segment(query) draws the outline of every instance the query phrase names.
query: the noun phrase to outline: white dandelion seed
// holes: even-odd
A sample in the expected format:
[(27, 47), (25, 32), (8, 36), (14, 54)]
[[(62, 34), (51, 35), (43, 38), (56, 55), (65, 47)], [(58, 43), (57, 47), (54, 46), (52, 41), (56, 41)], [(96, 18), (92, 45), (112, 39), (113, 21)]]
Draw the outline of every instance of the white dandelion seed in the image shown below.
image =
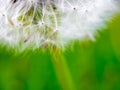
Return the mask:
[(0, 0), (0, 43), (6, 45), (10, 47), (19, 47), (19, 49), (23, 50), (27, 48), (30, 48), (35, 49), (41, 47), (45, 45), (49, 45), (50, 44), (55, 45), (59, 47), (63, 46), (63, 47), (68, 43), (73, 40), (80, 40), (88, 36), (92, 39), (94, 40), (94, 35), (97, 31), (100, 28), (104, 26), (104, 22), (110, 18), (113, 14), (119, 12), (118, 8), (119, 2), (120, 1), (114, 0)]

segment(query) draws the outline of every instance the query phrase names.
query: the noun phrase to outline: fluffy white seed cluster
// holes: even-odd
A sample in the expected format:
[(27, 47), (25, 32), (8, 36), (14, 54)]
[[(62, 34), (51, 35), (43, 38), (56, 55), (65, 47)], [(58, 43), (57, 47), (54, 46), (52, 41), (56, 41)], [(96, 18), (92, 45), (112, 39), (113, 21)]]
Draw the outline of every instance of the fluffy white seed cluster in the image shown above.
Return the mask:
[(80, 40), (86, 37), (91, 37), (89, 38), (94, 39), (94, 33), (100, 28), (104, 25), (104, 21), (109, 19), (118, 9), (117, 4), (117, 0), (0, 0), (0, 44), (6, 45), (12, 48), (18, 47), (19, 49), (23, 50), (27, 48), (35, 49), (43, 46), (50, 45), (54, 45), (59, 47), (63, 46), (63, 47), (68, 43), (73, 40)]

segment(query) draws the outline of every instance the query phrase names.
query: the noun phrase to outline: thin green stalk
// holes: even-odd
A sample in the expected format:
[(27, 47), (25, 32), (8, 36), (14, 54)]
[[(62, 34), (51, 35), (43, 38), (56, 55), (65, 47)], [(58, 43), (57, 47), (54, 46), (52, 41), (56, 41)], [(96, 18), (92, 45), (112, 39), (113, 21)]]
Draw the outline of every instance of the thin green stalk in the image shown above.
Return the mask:
[(55, 49), (51, 49), (51, 54), (53, 59), (52, 60), (56, 73), (57, 77), (62, 88), (62, 90), (76, 90), (74, 85), (73, 80), (71, 76), (70, 72), (65, 59), (63, 55), (62, 54), (61, 50), (54, 48)]

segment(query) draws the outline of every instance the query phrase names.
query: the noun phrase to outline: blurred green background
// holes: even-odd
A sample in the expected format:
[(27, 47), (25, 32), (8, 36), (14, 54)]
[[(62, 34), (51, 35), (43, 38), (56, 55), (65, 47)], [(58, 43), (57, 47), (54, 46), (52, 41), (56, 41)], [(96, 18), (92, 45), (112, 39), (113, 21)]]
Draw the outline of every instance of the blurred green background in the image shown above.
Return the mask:
[[(107, 22), (107, 26), (106, 29), (98, 31), (98, 35), (96, 35), (96, 40), (97, 41), (93, 42), (89, 40), (82, 42), (75, 42), (63, 52), (64, 60), (65, 60), (74, 83), (76, 90), (120, 90), (120, 15), (116, 15), (110, 22)], [(43, 51), (45, 52), (38, 50), (34, 51), (30, 51), (15, 55), (13, 52), (15, 52), (9, 50), (4, 47), (0, 46), (0, 90), (63, 90), (62, 85), (59, 80), (58, 77), (58, 74), (56, 74), (56, 70), (52, 61), (54, 61), (51, 59), (53, 59), (49, 51), (50, 50)], [(61, 69), (65, 68), (58, 64)], [(64, 79), (60, 81), (64, 83)], [(60, 76), (59, 77), (63, 75), (59, 75)]]

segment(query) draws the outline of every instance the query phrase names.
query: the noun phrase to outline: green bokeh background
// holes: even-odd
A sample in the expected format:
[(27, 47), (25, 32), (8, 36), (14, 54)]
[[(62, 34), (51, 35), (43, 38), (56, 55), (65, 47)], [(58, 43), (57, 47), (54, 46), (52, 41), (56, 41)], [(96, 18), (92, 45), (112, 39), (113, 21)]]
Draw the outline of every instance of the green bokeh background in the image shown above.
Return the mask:
[[(96, 36), (96, 41), (94, 42), (88, 40), (81, 42), (75, 42), (63, 52), (63, 55), (74, 83), (76, 90), (120, 90), (120, 15), (115, 15), (115, 16), (111, 21), (107, 23), (106, 29), (102, 30), (100, 30)], [(49, 50), (44, 51), (40, 50), (33, 51), (29, 51), (19, 54), (16, 55), (12, 50), (8, 50), (7, 48), (0, 46), (0, 90), (63, 90), (62, 85), (59, 81), (58, 76), (56, 73), (56, 70), (52, 61), (53, 61), (52, 55), (50, 54)], [(65, 68), (61, 66), (61, 70)], [(60, 81), (64, 82), (64, 79)]]

